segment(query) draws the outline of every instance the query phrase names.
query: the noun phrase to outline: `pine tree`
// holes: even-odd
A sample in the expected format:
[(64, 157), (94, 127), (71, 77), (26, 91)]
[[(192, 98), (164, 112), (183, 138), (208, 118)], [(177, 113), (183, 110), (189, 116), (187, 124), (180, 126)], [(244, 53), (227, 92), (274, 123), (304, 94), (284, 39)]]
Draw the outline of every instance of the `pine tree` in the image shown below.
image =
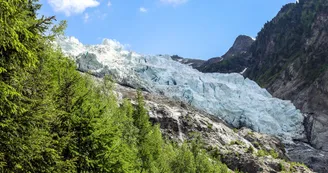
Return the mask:
[(193, 153), (190, 150), (188, 146), (188, 144), (184, 143), (178, 150), (178, 155), (177, 153), (176, 157), (172, 163), (172, 171), (178, 173), (196, 173), (196, 167)]
[[(36, 70), (42, 55), (45, 51), (48, 39), (41, 34), (47, 30), (54, 17), (38, 19), (36, 11), (41, 7), (35, 0), (26, 1), (24, 0), (12, 0), (10, 1), (1, 1), (0, 4), (0, 98), (0, 154), (2, 161), (0, 165), (0, 169), (9, 172), (52, 172), (55, 168), (55, 163), (59, 157), (52, 147), (51, 136), (49, 133), (47, 124), (50, 118), (49, 114), (45, 112), (45, 107), (41, 105), (49, 103), (48, 90), (42, 91), (46, 85), (44, 79), (31, 76), (31, 72)], [(35, 85), (30, 81), (35, 79)]]
[(162, 148), (164, 144), (160, 130), (158, 125), (154, 126), (150, 125), (149, 116), (145, 108), (145, 103), (141, 91), (137, 91), (137, 99), (138, 105), (137, 103), (136, 109), (134, 113), (134, 124), (138, 129), (138, 136), (137, 140), (138, 140), (137, 144), (139, 152), (138, 151), (138, 156), (140, 159), (141, 164), (141, 168), (140, 172), (159, 172), (167, 167), (165, 163), (162, 158)]
[(141, 91), (138, 92), (137, 103), (135, 107), (127, 99), (120, 103), (116, 100), (113, 82), (107, 75), (102, 83), (86, 74), (77, 73), (75, 63), (50, 45), (58, 34), (62, 34), (66, 24), (64, 20), (50, 29), (54, 17), (44, 17), (38, 18), (37, 12), (41, 7), (37, 0), (11, 0), (9, 1), (0, 1), (0, 172), (73, 172), (101, 172), (122, 173), (147, 172), (151, 173), (188, 172), (215, 172), (212, 170), (221, 170), (221, 163), (215, 160), (211, 161), (208, 155), (196, 141), (190, 145), (186, 143), (179, 147), (163, 140), (159, 125), (151, 125)]

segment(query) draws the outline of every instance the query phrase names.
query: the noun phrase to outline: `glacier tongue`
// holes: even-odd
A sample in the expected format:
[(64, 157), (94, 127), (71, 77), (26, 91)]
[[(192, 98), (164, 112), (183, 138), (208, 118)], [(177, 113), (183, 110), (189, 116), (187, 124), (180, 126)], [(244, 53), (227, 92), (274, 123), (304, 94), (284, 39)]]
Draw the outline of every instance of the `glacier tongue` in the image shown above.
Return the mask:
[(214, 115), (224, 120), (235, 127), (240, 127), (245, 126), (259, 132), (275, 135), (286, 141), (290, 141), (294, 138), (300, 138), (304, 137), (303, 116), (290, 101), (286, 101), (274, 98), (264, 89), (260, 88), (255, 82), (245, 78), (239, 74), (224, 74), (216, 73), (206, 74), (199, 72), (191, 67), (172, 60), (169, 55), (159, 56), (146, 56), (138, 54), (134, 52), (125, 50), (123, 45), (114, 40), (104, 39), (102, 44), (85, 46), (73, 37), (62, 37), (57, 40), (56, 44), (60, 47), (65, 54), (72, 56), (76, 59), (80, 70), (85, 71), (89, 71), (97, 75), (102, 76), (109, 73), (118, 83), (138, 88), (142, 88), (152, 92), (160, 93), (166, 96), (184, 101), (198, 108)]

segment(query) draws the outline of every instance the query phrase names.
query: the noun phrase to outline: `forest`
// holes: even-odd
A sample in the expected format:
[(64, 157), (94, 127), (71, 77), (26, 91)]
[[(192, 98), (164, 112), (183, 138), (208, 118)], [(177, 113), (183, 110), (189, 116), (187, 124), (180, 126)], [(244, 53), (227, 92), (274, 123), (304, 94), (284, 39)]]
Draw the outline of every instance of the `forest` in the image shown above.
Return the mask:
[(62, 54), (60, 49), (53, 46), (53, 42), (57, 36), (64, 34), (66, 21), (57, 21), (54, 16), (47, 17), (37, 14), (41, 7), (37, 0), (0, 0), (0, 172), (7, 172), (104, 172), (121, 173), (125, 172), (156, 173), (223, 173), (228, 172), (227, 166), (221, 163), (219, 156), (209, 153), (203, 146), (201, 138), (196, 135), (183, 143), (175, 143), (164, 138), (161, 133), (159, 125), (150, 123), (148, 115), (141, 92), (138, 93), (137, 104), (132, 104), (131, 100), (118, 101), (113, 90), (114, 86), (110, 76), (106, 76), (101, 83), (96, 83), (92, 77), (77, 71), (75, 62)]

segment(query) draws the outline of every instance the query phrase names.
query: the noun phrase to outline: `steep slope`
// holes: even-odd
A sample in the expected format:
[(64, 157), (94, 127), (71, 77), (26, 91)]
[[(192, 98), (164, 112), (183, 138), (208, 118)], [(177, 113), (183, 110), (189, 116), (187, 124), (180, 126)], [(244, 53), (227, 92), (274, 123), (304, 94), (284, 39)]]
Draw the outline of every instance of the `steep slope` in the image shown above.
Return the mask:
[[(298, 154), (292, 156), (312, 165), (318, 172), (327, 172), (328, 158), (327, 152), (328, 148), (328, 87), (328, 1), (324, 0), (300, 0), (299, 3), (289, 4), (283, 7), (276, 17), (271, 21), (265, 24), (264, 28), (259, 33), (257, 39), (251, 48), (252, 57), (250, 62), (251, 66), (246, 72), (246, 76), (256, 81), (263, 87), (267, 88), (270, 93), (279, 98), (291, 100), (299, 110), (307, 114), (304, 124), (305, 124), (308, 142), (315, 148), (321, 150), (313, 153), (309, 152), (300, 155)], [(321, 168), (315, 164), (321, 161)]]
[[(250, 173), (261, 172), (277, 172), (284, 171), (308, 173), (312, 172), (303, 165), (286, 161), (289, 160), (283, 144), (277, 138), (263, 134), (257, 133), (245, 128), (239, 130), (233, 129), (223, 121), (210, 115), (203, 111), (200, 111), (191, 106), (187, 105), (183, 102), (170, 99), (162, 95), (154, 93), (143, 92), (146, 107), (149, 111), (150, 119), (153, 123), (159, 123), (163, 134), (167, 138), (174, 141), (181, 142), (187, 140), (196, 133), (199, 133), (206, 146), (208, 152), (213, 156), (221, 158), (221, 161), (227, 165), (232, 170), (237, 170)], [(130, 99), (136, 103), (136, 90), (132, 88), (126, 87), (119, 85), (115, 85), (114, 89), (119, 99), (119, 100)]]
[(251, 54), (249, 50), (251, 46), (254, 42), (254, 39), (248, 36), (243, 35), (239, 35), (236, 39), (233, 45), (228, 51), (228, 52), (221, 57), (213, 58), (210, 59), (202, 64), (199, 68), (195, 68), (202, 72), (207, 73), (217, 72), (224, 73), (234, 73), (232, 72), (240, 73), (244, 71), (249, 65), (248, 62), (251, 56)]
[(144, 56), (133, 52), (125, 51), (123, 47), (118, 43), (114, 41), (105, 39), (102, 45), (84, 46), (75, 39), (71, 37), (59, 39), (57, 44), (60, 45), (64, 52), (78, 58), (77, 59), (79, 70), (92, 73), (99, 76), (110, 74), (118, 83), (135, 88), (140, 88), (150, 92), (163, 94), (168, 97), (183, 101), (209, 113), (221, 118), (235, 127), (241, 127), (245, 126), (260, 132), (274, 135), (279, 137), (287, 142), (294, 138), (300, 139), (304, 137), (303, 116), (289, 101), (285, 101), (274, 98), (264, 89), (260, 88), (256, 83), (238, 74), (204, 74), (199, 72), (191, 67), (172, 60), (170, 56)]
[(301, 0), (296, 4), (289, 4), (283, 7), (277, 16), (271, 22), (267, 23), (259, 34), (256, 41), (252, 47), (252, 66), (247, 72), (247, 77), (256, 81), (262, 86), (267, 88), (273, 95), (282, 99), (288, 99), (293, 101), (297, 108), (298, 108), (309, 115), (305, 123), (309, 142), (316, 148), (328, 151), (328, 147), (326, 144), (328, 141), (328, 79), (328, 21), (328, 1), (322, 0)]
[(249, 51), (249, 49), (254, 42), (255, 40), (252, 38), (248, 36), (245, 35), (241, 35), (237, 37), (232, 47), (229, 49), (227, 53), (222, 56), (222, 57), (226, 59), (231, 58), (232, 58), (237, 55), (243, 53), (245, 53)]
[(216, 72), (225, 73), (241, 73), (245, 72), (250, 64), (249, 63), (249, 59), (251, 58), (251, 54), (250, 49), (255, 40), (252, 38), (248, 36), (244, 35), (239, 35), (236, 39), (233, 45), (223, 56), (219, 57), (215, 57), (211, 58), (206, 61), (205, 60), (193, 59), (184, 58), (177, 55), (175, 55), (171, 56), (172, 59), (181, 63), (189, 65), (194, 68), (202, 72), (207, 73), (212, 73)]

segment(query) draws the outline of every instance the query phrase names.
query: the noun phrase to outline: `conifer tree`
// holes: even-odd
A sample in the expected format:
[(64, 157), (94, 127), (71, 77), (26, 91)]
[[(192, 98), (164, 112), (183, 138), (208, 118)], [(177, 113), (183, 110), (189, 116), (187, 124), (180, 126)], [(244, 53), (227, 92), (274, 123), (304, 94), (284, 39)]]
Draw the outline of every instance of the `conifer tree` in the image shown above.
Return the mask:
[(41, 7), (37, 0), (11, 0), (9, 1), (0, 1), (0, 172), (46, 172), (71, 173), (91, 172), (130, 173), (138, 172), (155, 173), (184, 172), (216, 172), (212, 170), (222, 170), (219, 160), (210, 161), (209, 156), (198, 142), (190, 144), (186, 143), (181, 146), (168, 142), (164, 142), (159, 125), (151, 125), (141, 92), (137, 92), (137, 104), (135, 108), (130, 101), (126, 100), (119, 102), (116, 98), (112, 81), (107, 75), (101, 83), (89, 75), (76, 72), (76, 63), (64, 56), (61, 51), (54, 48), (51, 43), (58, 34), (62, 34), (66, 24), (64, 20), (50, 29), (54, 17), (44, 17), (38, 18), (37, 12)]
[[(41, 7), (35, 0), (26, 1), (24, 0), (12, 0), (10, 1), (1, 1), (0, 6), (0, 101), (0, 154), (2, 161), (0, 165), (0, 169), (10, 172), (46, 172), (50, 172), (55, 169), (54, 165), (59, 157), (57, 153), (52, 149), (51, 136), (48, 130), (49, 114), (45, 113), (45, 107), (40, 105), (47, 104), (49, 98), (46, 91), (38, 91), (44, 89), (45, 84), (43, 85), (44, 80), (37, 78), (32, 78), (31, 73), (39, 64), (40, 56), (45, 51), (47, 38), (43, 37), (42, 33), (47, 30), (54, 17), (38, 19), (36, 11)], [(36, 84), (30, 83), (32, 79), (37, 79)]]

